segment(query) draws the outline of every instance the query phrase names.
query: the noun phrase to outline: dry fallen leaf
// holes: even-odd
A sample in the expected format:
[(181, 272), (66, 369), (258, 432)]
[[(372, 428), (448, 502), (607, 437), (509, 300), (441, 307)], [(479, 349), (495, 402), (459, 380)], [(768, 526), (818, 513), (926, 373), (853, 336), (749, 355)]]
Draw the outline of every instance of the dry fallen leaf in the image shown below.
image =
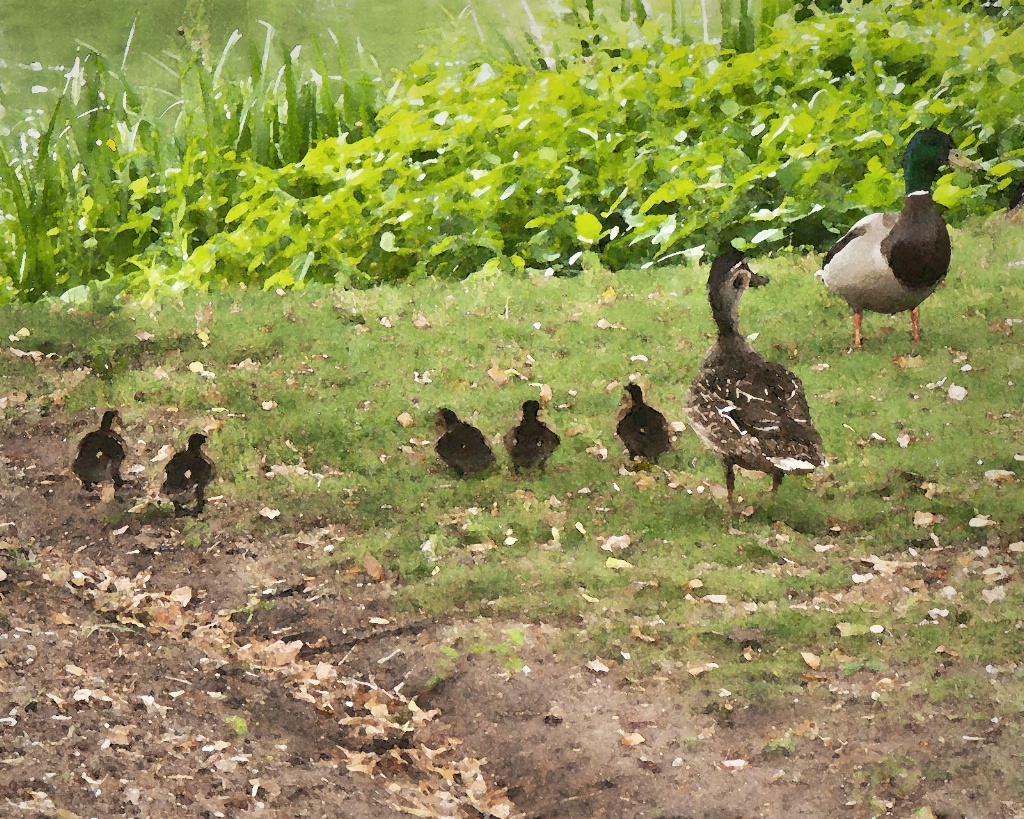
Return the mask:
[(415, 425), (415, 420), (412, 415), (407, 412), (403, 412), (397, 416), (397, 422), (404, 428), (409, 428)]
[(280, 511), (276, 509), (272, 509), (268, 507), (264, 506), (259, 512), (260, 515), (269, 519), (272, 520), (280, 516)]
[(996, 525), (996, 521), (991, 520), (987, 515), (979, 514), (970, 519), (969, 526), (973, 528), (981, 528), (989, 526)]
[(594, 659), (585, 664), (588, 669), (596, 673), (602, 674), (609, 672), (610, 668), (599, 659)]
[(805, 651), (801, 651), (800, 654), (806, 664), (813, 670), (819, 670), (821, 663), (821, 658), (817, 655), (811, 652)]
[(961, 386), (952, 383), (947, 392), (949, 398), (954, 401), (961, 401), (965, 399), (967, 395), (967, 389)]
[(1001, 469), (991, 469), (984, 472), (984, 477), (989, 481), (995, 484), (1010, 483), (1014, 481), (1016, 475), (1013, 471)]
[(431, 327), (431, 323), (420, 313), (413, 321), (413, 326), (417, 329), (427, 329)]
[(930, 512), (920, 511), (915, 511), (913, 519), (913, 525), (920, 527), (929, 527), (941, 520), (941, 516)]
[(381, 563), (371, 553), (367, 553), (363, 559), (363, 566), (369, 576), (375, 581), (379, 582), (383, 580), (385, 576), (385, 572)]
[(645, 472), (638, 477), (634, 483), (637, 489), (644, 490), (650, 489), (656, 486), (656, 479), (650, 474)]
[(1000, 586), (989, 589), (981, 589), (981, 595), (985, 602), (990, 605), (995, 602), (1004, 601), (1006, 597), (1005, 587), (1001, 586)]
[(894, 357), (893, 362), (902, 369), (913, 369), (923, 366), (923, 359), (920, 355), (914, 356), (908, 356), (901, 355)]
[(612, 535), (604, 539), (599, 544), (601, 549), (606, 551), (613, 552), (616, 550), (626, 549), (630, 546), (631, 540), (630, 535)]
[(627, 733), (620, 728), (618, 731), (621, 737), (620, 744), (625, 747), (633, 747), (647, 741), (642, 735), (637, 732)]
[(487, 375), (499, 386), (505, 386), (509, 381), (509, 377), (505, 370), (494, 364), (487, 371)]
[(264, 664), (273, 667), (278, 667), (294, 662), (303, 645), (302, 640), (296, 640), (286, 643), (279, 639), (265, 648), (263, 654), (263, 658)]

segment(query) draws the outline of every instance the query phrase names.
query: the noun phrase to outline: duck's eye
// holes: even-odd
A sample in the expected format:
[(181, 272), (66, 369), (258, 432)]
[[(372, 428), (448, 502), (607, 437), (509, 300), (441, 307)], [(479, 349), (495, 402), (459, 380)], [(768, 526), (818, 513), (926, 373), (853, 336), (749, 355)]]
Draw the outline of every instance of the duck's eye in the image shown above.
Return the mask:
[(737, 275), (733, 281), (733, 285), (734, 289), (741, 289), (743, 286), (743, 279), (742, 275)]

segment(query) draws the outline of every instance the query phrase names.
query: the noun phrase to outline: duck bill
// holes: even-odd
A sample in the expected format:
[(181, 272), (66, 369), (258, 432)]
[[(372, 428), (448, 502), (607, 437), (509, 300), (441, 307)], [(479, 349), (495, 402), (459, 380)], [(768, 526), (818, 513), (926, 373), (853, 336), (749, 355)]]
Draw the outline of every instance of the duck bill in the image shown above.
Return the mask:
[(953, 149), (949, 154), (947, 160), (949, 164), (955, 168), (968, 171), (978, 171), (981, 167), (980, 163), (969, 159), (961, 153), (958, 149)]
[(748, 287), (757, 287), (764, 286), (770, 283), (770, 279), (768, 277), (755, 273), (751, 270), (751, 274)]

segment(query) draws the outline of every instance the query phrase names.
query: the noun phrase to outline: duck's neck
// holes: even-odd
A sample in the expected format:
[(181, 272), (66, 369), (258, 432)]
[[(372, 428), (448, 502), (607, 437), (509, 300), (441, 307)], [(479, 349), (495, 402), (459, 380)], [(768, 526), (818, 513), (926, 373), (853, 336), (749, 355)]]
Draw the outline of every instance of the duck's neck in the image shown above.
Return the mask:
[(713, 310), (713, 317), (718, 329), (720, 340), (738, 339), (742, 340), (738, 327), (738, 319), (734, 304), (733, 309), (724, 308), (717, 308)]
[(907, 196), (922, 194), (930, 197), (932, 188), (939, 170), (935, 165), (911, 162), (905, 170), (905, 181)]

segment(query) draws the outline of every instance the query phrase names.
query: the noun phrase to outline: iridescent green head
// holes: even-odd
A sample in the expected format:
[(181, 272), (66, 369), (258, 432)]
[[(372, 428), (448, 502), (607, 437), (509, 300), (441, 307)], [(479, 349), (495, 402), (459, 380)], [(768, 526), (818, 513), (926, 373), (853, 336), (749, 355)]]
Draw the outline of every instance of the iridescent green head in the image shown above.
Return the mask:
[(903, 161), (906, 189), (907, 194), (924, 191), (930, 192), (940, 169), (958, 156), (955, 144), (950, 136), (939, 130), (932, 128), (926, 128), (918, 132), (913, 136), (904, 153)]

